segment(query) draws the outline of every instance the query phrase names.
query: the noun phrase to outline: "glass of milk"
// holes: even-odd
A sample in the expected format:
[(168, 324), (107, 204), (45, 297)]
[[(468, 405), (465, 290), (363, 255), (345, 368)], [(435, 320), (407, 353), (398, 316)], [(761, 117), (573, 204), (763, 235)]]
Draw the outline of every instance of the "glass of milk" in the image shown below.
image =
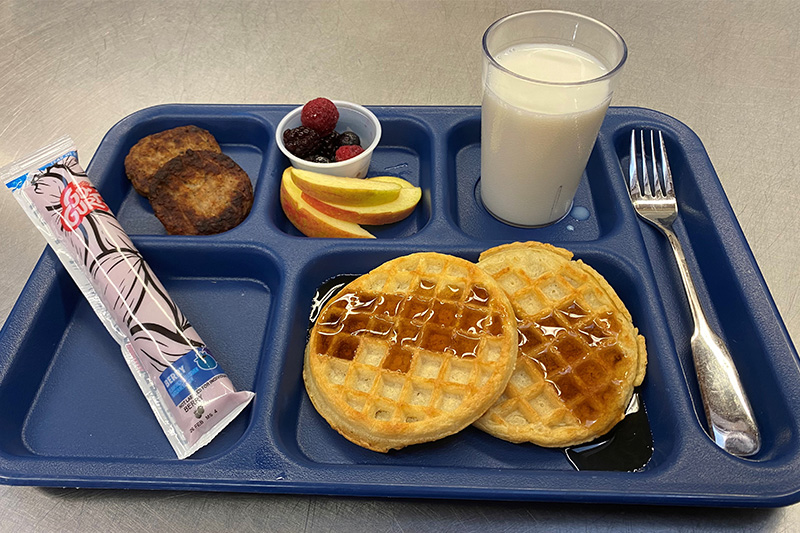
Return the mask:
[(508, 224), (525, 227), (543, 226), (558, 221), (568, 213), (609, 104), (618, 78), (627, 57), (627, 47), (621, 36), (610, 27), (587, 16), (561, 11), (543, 10), (512, 14), (492, 23), (483, 36), (483, 81), (480, 195), (485, 208), (495, 217)]

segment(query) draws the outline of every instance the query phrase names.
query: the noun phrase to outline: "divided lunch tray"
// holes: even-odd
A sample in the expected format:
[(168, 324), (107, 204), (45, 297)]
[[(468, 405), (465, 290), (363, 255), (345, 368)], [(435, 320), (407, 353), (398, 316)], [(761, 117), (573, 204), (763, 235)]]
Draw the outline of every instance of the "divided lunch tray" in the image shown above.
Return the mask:
[[(45, 486), (171, 489), (374, 496), (741, 506), (780, 506), (800, 501), (800, 377), (797, 355), (700, 140), (686, 126), (663, 114), (639, 108), (610, 108), (576, 197), (574, 214), (547, 228), (523, 229), (504, 225), (490, 216), (479, 202), (480, 110), (476, 107), (372, 107), (384, 128), (368, 175), (398, 175), (423, 188), (423, 199), (410, 217), (390, 226), (373, 228), (377, 240), (317, 239), (303, 237), (286, 219), (279, 204), (279, 180), (288, 162), (274, 143), (275, 126), (293, 106), (169, 105), (144, 109), (122, 120), (109, 131), (86, 170), (154, 270), (238, 388), (255, 391), (255, 401), (209, 445), (186, 460), (177, 460), (118, 349), (50, 248), (43, 253), (0, 335), (0, 482), (11, 484)], [(335, 433), (310, 405), (301, 376), (308, 321), (314, 290), (337, 274), (361, 274), (396, 256), (421, 251), (439, 251), (475, 261), (481, 251), (502, 243), (535, 239), (567, 248), (606, 277), (628, 307), (648, 345), (649, 365), (641, 393), (653, 439), (653, 456), (641, 471), (576, 471), (561, 450), (510, 444), (471, 428), (442, 440), (381, 454), (357, 447)], [(750, 459), (735, 458), (721, 451), (703, 431), (704, 416), (689, 349), (692, 324), (677, 270), (665, 239), (635, 216), (626, 192), (629, 134), (634, 126), (664, 130), (681, 211), (676, 226), (710, 320), (730, 346), (763, 435), (762, 451)], [(243, 167), (254, 183), (255, 201), (249, 217), (234, 230), (215, 236), (169, 236), (124, 175), (123, 159), (142, 136), (187, 123), (210, 129), (226, 152)]]

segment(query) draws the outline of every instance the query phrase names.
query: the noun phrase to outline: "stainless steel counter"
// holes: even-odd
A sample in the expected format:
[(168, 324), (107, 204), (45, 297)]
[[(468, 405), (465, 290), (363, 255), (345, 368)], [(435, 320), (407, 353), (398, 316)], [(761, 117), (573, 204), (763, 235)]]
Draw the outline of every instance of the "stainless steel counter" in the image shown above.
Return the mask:
[[(0, 7), (0, 166), (66, 133), (74, 138), (86, 163), (109, 128), (133, 111), (159, 103), (300, 103), (320, 95), (367, 104), (470, 105), (480, 104), (480, 38), (488, 24), (507, 13), (538, 7), (558, 7), (597, 17), (618, 30), (629, 44), (630, 56), (613, 104), (653, 108), (682, 120), (702, 138), (793, 339), (800, 340), (800, 219), (795, 212), (800, 200), (800, 10), (794, 0), (756, 2), (684, 0), (577, 0), (556, 2), (466, 1), (217, 2), (33, 1), (5, 0)], [(528, 530), (535, 527), (547, 530), (792, 530), (800, 519), (800, 505), (776, 510), (722, 510), (552, 504), (518, 504), (203, 493), (45, 489), (0, 485), (0, 532), (9, 531), (306, 531)], [(9, 194), (0, 193), (0, 324), (6, 319), (45, 244)]]

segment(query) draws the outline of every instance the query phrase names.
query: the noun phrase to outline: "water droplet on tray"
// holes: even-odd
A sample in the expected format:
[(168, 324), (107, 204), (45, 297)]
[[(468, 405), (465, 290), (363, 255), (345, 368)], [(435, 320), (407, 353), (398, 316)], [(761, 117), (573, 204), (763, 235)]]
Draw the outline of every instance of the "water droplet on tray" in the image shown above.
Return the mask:
[(571, 216), (577, 220), (583, 221), (589, 219), (590, 213), (588, 209), (584, 207), (580, 206), (574, 206), (570, 213)]

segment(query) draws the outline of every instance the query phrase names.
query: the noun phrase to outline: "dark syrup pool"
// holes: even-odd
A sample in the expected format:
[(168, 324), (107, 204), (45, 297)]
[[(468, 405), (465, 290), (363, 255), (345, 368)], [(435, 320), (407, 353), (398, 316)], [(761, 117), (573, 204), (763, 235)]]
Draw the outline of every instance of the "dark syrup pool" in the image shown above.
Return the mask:
[[(652, 456), (653, 448), (652, 436), (646, 410), (639, 391), (635, 389), (624, 419), (605, 435), (588, 443), (564, 448), (566, 459), (578, 471), (622, 471), (631, 472), (643, 469)], [(317, 289), (313, 299), (309, 319), (309, 333), (325, 304), (337, 294), (347, 284), (360, 276), (355, 274), (340, 274), (323, 282)]]

